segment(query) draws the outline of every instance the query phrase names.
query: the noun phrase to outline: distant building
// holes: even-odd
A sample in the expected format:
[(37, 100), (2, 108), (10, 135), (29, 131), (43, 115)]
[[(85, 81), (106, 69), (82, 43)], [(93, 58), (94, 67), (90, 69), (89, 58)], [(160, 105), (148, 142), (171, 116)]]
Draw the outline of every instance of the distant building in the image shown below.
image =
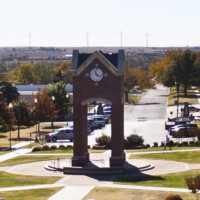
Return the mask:
[(72, 55), (70, 54), (66, 54), (68, 55), (64, 55), (63, 58), (67, 60), (72, 60)]
[[(32, 85), (13, 85), (17, 88), (20, 95), (20, 99), (25, 101), (29, 103), (33, 103), (33, 96), (36, 95), (37, 92), (42, 89), (46, 88), (52, 84), (35, 85), (31, 84)], [(69, 93), (73, 93), (73, 85), (71, 84), (67, 84), (66, 87), (66, 91)]]

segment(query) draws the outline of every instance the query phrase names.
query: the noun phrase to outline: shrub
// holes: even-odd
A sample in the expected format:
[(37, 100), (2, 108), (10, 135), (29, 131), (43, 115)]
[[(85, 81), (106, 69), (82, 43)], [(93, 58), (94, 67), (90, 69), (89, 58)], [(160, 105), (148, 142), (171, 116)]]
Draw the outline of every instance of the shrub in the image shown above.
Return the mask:
[(165, 145), (165, 143), (163, 142), (161, 142), (160, 147), (164, 147)]
[(183, 141), (185, 142), (182, 142), (182, 146), (188, 146), (188, 142), (187, 141)]
[(156, 142), (152, 143), (154, 144), (153, 147), (158, 147), (158, 143)]
[(177, 145), (178, 147), (182, 147), (183, 146), (182, 143), (178, 143)]
[(49, 148), (52, 150), (56, 150), (57, 148), (58, 147), (54, 145)]
[(150, 148), (151, 147), (150, 144), (146, 144), (145, 146), (146, 148)]
[(189, 177), (185, 179), (186, 184), (189, 190), (191, 190), (192, 193), (196, 195), (196, 199), (198, 200), (199, 198), (200, 184), (200, 175), (199, 175), (195, 177)]
[(42, 151), (43, 148), (41, 147), (34, 147), (32, 150), (32, 152), (38, 151)]
[(164, 200), (183, 200), (182, 197), (181, 197), (178, 195), (170, 195)]
[(67, 149), (67, 147), (63, 145), (60, 145), (59, 148), (59, 149), (63, 150), (61, 149)]
[(190, 141), (189, 144), (189, 146), (195, 146), (195, 141)]
[(100, 146), (105, 146), (107, 148), (111, 148), (111, 137), (103, 134), (102, 136), (95, 139), (97, 144)]
[(145, 139), (141, 138), (143, 137), (135, 134), (131, 134), (133, 135), (128, 136), (125, 141), (125, 146), (128, 148), (133, 148), (137, 146), (143, 146), (144, 140)]
[(42, 150), (45, 150), (43, 151), (48, 150), (50, 149), (49, 146), (45, 145), (44, 145)]

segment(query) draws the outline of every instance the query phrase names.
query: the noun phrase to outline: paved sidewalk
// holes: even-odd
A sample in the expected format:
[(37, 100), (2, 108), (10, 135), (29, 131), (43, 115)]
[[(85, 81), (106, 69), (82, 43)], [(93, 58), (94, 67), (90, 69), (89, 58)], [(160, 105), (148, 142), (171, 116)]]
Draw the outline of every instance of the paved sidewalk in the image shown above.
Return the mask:
[(12, 149), (19, 149), (25, 146), (30, 145), (30, 143), (33, 143), (35, 141), (23, 141), (21, 142), (20, 142), (14, 145), (12, 145)]
[(66, 187), (62, 189), (54, 195), (47, 200), (60, 200), (64, 199), (69, 200), (80, 200), (90, 192), (94, 187), (95, 186), (66, 186)]
[(18, 156), (23, 155), (32, 151), (32, 149), (18, 149), (18, 150), (10, 152), (11, 153), (4, 154), (0, 156), (0, 162), (1, 162), (14, 158)]

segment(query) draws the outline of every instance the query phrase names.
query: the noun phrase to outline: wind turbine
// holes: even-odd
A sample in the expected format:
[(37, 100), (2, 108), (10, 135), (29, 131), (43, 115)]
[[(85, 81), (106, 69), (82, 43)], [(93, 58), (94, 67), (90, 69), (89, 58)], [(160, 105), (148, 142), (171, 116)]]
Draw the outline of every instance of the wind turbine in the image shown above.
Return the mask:
[(32, 31), (28, 31), (28, 35), (29, 43), (29, 48), (31, 48), (32, 36), (34, 35), (30, 32)]
[(148, 29), (145, 35), (144, 35), (146, 38), (146, 47), (150, 46), (149, 45), (149, 38), (150, 34), (148, 33)]
[(85, 32), (86, 36), (86, 42), (88, 48), (89, 46), (89, 40), (90, 38), (89, 37), (91, 33)]
[(119, 35), (120, 37), (120, 47), (124, 46), (123, 45), (123, 40), (124, 34), (123, 36), (123, 31), (121, 31)]

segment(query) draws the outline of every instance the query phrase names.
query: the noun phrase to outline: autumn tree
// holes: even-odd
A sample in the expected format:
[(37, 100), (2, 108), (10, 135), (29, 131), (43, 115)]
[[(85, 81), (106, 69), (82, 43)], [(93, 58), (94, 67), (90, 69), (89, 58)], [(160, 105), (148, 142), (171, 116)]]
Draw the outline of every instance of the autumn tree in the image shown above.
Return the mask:
[(70, 83), (71, 85), (72, 81), (72, 77), (71, 66), (71, 62), (69, 61), (65, 61), (61, 63), (55, 70), (56, 74), (54, 80), (55, 83), (58, 82), (62, 81), (66, 83)]
[(193, 52), (189, 50), (183, 51), (179, 50), (175, 50), (169, 52), (162, 58), (158, 61), (154, 63), (151, 65), (149, 70), (150, 72), (154, 77), (157, 81), (162, 83), (166, 86), (171, 87), (176, 85), (178, 91), (179, 84), (183, 85), (184, 90), (184, 94), (187, 95), (187, 90), (189, 85), (191, 85), (192, 81), (195, 76), (196, 72), (196, 64), (197, 57), (196, 53)]
[(25, 64), (20, 64), (17, 76), (17, 80), (18, 79), (20, 83), (25, 84), (30, 84), (34, 83), (34, 68), (33, 64), (27, 63), (23, 63)]
[(48, 87), (49, 94), (55, 98), (55, 104), (57, 111), (58, 109), (58, 114), (59, 116), (63, 116), (67, 114), (68, 114), (69, 110), (69, 97), (67, 97), (66, 84), (63, 82), (60, 82), (56, 83)]
[(134, 68), (131, 66), (126, 66), (124, 72), (124, 85), (125, 101), (128, 101), (128, 95), (131, 89), (133, 89), (134, 86), (138, 86), (141, 90), (153, 88), (154, 86), (154, 82), (148, 72), (148, 71), (138, 68)]
[(15, 87), (11, 84), (6, 82), (0, 82), (0, 92), (3, 96), (3, 97), (7, 103), (8, 104), (19, 99), (20, 94), (18, 92), (17, 88)]
[(34, 82), (38, 84), (45, 84), (52, 83), (53, 80), (55, 76), (54, 67), (54, 65), (50, 63), (46, 62), (39, 62), (34, 65), (33, 72), (34, 78)]
[(0, 132), (5, 132), (11, 130), (11, 129), (14, 124), (15, 118), (14, 119), (14, 114), (11, 109), (10, 110), (7, 104), (5, 99), (4, 98), (2, 93), (0, 93)]
[(30, 107), (26, 102), (22, 101), (18, 101), (13, 104), (13, 108), (12, 109), (14, 113), (15, 117), (16, 121), (15, 119), (15, 124), (17, 125), (18, 129), (18, 138), (20, 138), (20, 127), (23, 126), (30, 126), (32, 123), (32, 117)]
[(125, 101), (128, 102), (128, 95), (131, 89), (138, 84), (138, 81), (135, 76), (134, 69), (134, 68), (130, 66), (126, 66), (124, 72), (124, 87)]
[(35, 103), (34, 107), (35, 119), (40, 125), (40, 122), (48, 121), (52, 121), (56, 119), (58, 115), (58, 110), (57, 110), (55, 105), (54, 102), (51, 97), (48, 90), (46, 89), (41, 89), (34, 97)]

